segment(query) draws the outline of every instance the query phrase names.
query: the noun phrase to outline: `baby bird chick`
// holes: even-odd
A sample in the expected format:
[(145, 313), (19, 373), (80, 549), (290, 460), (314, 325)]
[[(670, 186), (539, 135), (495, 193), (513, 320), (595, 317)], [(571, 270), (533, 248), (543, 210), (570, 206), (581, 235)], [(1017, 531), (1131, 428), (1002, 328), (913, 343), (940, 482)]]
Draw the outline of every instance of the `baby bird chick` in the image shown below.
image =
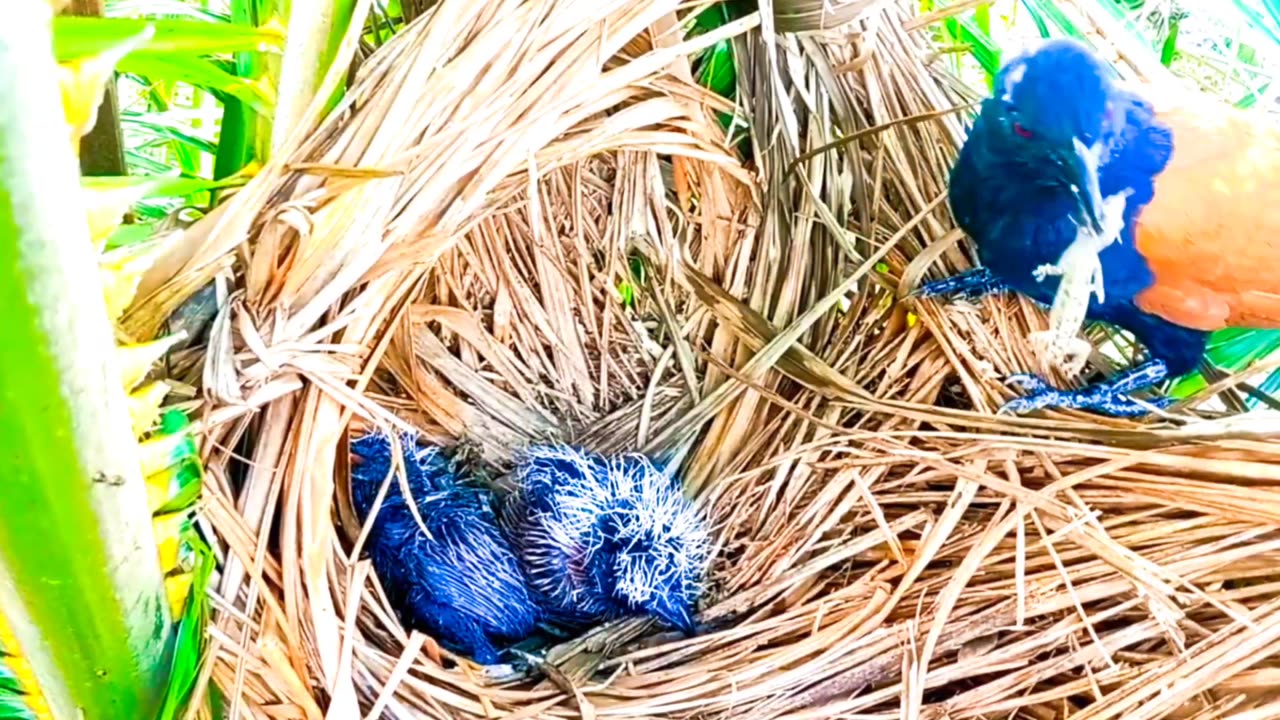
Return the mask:
[[(406, 501), (397, 478), (392, 477), (367, 539), (367, 550), (385, 591), (406, 626), (427, 632), (447, 647), (484, 665), (494, 665), (500, 660), (496, 642), (521, 640), (532, 633), (541, 614), (527, 588), (518, 558), (500, 531), (490, 495), (485, 489), (460, 484), (441, 449), (419, 446), (413, 436), (401, 436), (407, 484), (422, 524)], [(392, 466), (390, 437), (376, 432), (351, 442), (352, 452), (362, 460), (352, 469), (352, 499), (357, 514), (365, 521)]]
[(530, 584), (549, 618), (571, 625), (582, 625), (632, 615), (648, 615), (691, 635), (695, 630), (694, 616), (710, 554), (709, 532), (692, 504), (684, 498), (679, 480), (666, 474), (641, 454), (604, 457), (569, 447), (545, 446), (528, 449), (519, 459), (514, 474), (516, 488), (503, 508), (503, 519), (523, 564)]

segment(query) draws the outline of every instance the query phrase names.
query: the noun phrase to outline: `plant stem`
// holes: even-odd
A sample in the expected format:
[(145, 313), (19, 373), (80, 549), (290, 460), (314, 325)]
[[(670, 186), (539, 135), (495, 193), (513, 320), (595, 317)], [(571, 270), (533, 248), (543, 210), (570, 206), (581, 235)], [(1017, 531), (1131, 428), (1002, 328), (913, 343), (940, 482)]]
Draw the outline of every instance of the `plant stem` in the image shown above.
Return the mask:
[(56, 718), (153, 718), (162, 698), (171, 626), (139, 462), (118, 368), (98, 268), (81, 205), (77, 166), (59, 99), (48, 2), (13, 2), (0, 26), (0, 313), (5, 321), (0, 353), (0, 476), (4, 483), (4, 501), (0, 506), (0, 607)]

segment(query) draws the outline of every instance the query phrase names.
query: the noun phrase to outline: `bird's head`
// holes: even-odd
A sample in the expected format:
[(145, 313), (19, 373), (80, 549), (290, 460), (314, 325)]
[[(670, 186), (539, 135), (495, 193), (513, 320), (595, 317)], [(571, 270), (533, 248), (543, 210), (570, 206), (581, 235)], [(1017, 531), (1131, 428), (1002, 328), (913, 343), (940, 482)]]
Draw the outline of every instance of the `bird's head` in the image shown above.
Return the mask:
[(698, 562), (699, 547), (689, 546), (673, 537), (659, 537), (656, 532), (645, 537), (631, 538), (611, 544), (600, 557), (603, 572), (614, 602), (629, 614), (649, 616), (688, 635), (693, 635), (695, 628), (694, 613), (702, 582), (701, 569)]
[(1101, 232), (1098, 166), (1107, 160), (1110, 146), (1123, 122), (1123, 111), (1116, 99), (1115, 73), (1089, 48), (1073, 40), (1051, 40), (1011, 60), (998, 72), (993, 85), (993, 96), (984, 103), (982, 118), (986, 135), (983, 148), (1012, 173), (1011, 181), (1031, 184), (1039, 188), (1070, 193), (1075, 201), (1074, 218), (1079, 226)]
[(707, 527), (695, 507), (683, 497), (678, 481), (667, 475), (642, 456), (634, 455), (609, 459), (610, 481), (616, 492), (599, 525), (602, 541), (598, 558), (600, 575), (607, 579), (606, 588), (614, 603), (630, 613), (650, 616), (687, 634), (694, 633), (696, 605), (703, 589), (706, 567), (710, 558), (711, 546)]
[(379, 432), (373, 432), (354, 439), (350, 443), (352, 465), (350, 478), (352, 503), (359, 516), (363, 518), (370, 512), (378, 489), (390, 473), (393, 465), (393, 456), (391, 440), (387, 435)]
[[(351, 493), (353, 506), (362, 519), (371, 511), (377, 495), (392, 470), (394, 463), (392, 438), (384, 432), (375, 431), (351, 440)], [(440, 447), (420, 444), (417, 432), (400, 432), (398, 438), (406, 481), (418, 501), (430, 493), (451, 493), (456, 487), (457, 481), (451, 461)], [(399, 481), (391, 480), (384, 504), (401, 502)]]

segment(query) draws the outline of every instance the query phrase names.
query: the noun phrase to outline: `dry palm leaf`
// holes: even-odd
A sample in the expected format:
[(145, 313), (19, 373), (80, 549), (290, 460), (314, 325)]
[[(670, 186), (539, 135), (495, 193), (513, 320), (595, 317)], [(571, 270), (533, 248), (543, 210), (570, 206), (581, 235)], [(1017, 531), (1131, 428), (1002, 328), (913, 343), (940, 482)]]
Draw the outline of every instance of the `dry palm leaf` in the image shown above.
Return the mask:
[[(945, 203), (945, 181), (974, 96), (934, 66), (913, 2), (797, 3), (687, 40), (671, 0), (442, 0), (366, 62), (343, 106), (189, 235), (188, 253), (143, 284), (157, 301), (133, 308), (131, 330), (139, 338), (213, 276), (232, 281), (203, 360), (210, 476), (206, 514), (223, 554), (207, 676), (230, 696), (233, 717), (1006, 718), (1272, 717), (1280, 663), (1280, 449), (1269, 420), (1234, 418), (1143, 425), (1064, 414), (1044, 419), (995, 418), (1000, 376), (1032, 365), (1027, 332), (1044, 327), (1044, 315), (1024, 301), (995, 297), (978, 305), (896, 304), (899, 289), (968, 262)], [(417, 427), (439, 442), (464, 446), (500, 474), (513, 449), (534, 439), (563, 438), (606, 450), (642, 448), (681, 461), (689, 489), (715, 518), (718, 544), (704, 634), (683, 640), (633, 620), (615, 623), (551, 648), (540, 671), (503, 679), (450, 657), (429, 638), (400, 629), (366, 563), (357, 561), (360, 530), (345, 507), (345, 434), (350, 418), (362, 425)], [(711, 109), (733, 110), (692, 83), (688, 54), (722, 38), (734, 38), (739, 76), (738, 110), (752, 122), (750, 172), (731, 155)]]

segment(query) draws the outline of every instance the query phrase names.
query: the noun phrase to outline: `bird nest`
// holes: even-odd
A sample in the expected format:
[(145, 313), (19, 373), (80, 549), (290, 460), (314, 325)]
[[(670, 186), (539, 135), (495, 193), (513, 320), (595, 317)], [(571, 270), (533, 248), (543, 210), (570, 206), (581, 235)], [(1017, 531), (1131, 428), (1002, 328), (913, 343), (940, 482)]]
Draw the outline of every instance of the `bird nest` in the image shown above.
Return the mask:
[[(675, 0), (444, 0), (365, 62), (341, 106), (322, 120), (318, 106), (251, 184), (190, 231), (193, 240), (142, 283), (148, 298), (127, 320), (141, 338), (212, 280), (219, 308), (205, 343), (174, 362), (201, 385), (208, 475), (202, 517), (219, 557), (201, 692), (216, 684), (234, 718), (792, 717), (1051, 718), (1275, 717), (1280, 673), (1280, 446), (1243, 418), (1138, 423), (1062, 413), (1029, 420), (992, 414), (1010, 395), (998, 378), (1036, 365), (1025, 336), (1045, 327), (1043, 312), (1014, 297), (973, 304), (895, 301), (905, 287), (967, 266), (965, 246), (948, 213), (945, 183), (973, 94), (947, 75), (909, 1), (837, 3), (844, 24), (821, 32), (783, 34), (783, 18), (746, 17), (703, 36), (685, 37)], [(500, 473), (520, 446), (562, 440), (604, 452), (637, 451), (674, 458), (688, 494), (712, 521), (714, 549), (696, 635), (686, 638), (643, 619), (620, 619), (559, 642), (528, 673), (499, 678), (400, 625), (359, 545), (365, 540), (348, 498), (348, 436), (372, 428), (411, 430)], [(748, 142), (730, 148), (722, 118), (736, 109), (692, 82), (691, 54), (727, 39), (737, 51), (737, 112), (749, 120)]]

